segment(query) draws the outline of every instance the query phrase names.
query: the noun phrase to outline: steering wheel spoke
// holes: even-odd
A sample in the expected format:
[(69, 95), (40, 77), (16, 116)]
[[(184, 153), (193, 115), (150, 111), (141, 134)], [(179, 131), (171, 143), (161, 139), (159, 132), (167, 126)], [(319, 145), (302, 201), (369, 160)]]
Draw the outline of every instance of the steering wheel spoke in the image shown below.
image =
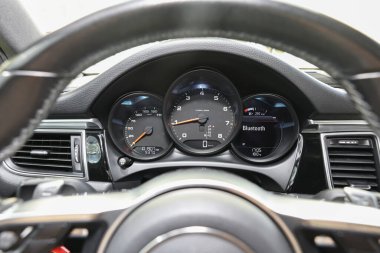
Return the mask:
[[(307, 199), (281, 195), (266, 191), (242, 178), (221, 171), (193, 169), (195, 170), (178, 171), (162, 175), (135, 189), (125, 192), (76, 196), (43, 198), (30, 201), (17, 203), (0, 214), (0, 239), (3, 232), (15, 232), (19, 242), (13, 246), (24, 252), (39, 252), (41, 245), (52, 248), (69, 239), (73, 232), (78, 230), (97, 231), (97, 237), (87, 235), (85, 239), (91, 241), (90, 245), (96, 245), (98, 252), (114, 252), (115, 247), (133, 247), (123, 235), (128, 231), (131, 238), (129, 242), (137, 242), (131, 231), (124, 229), (132, 229), (137, 234), (142, 246), (139, 250), (147, 247), (164, 236), (180, 237), (178, 243), (184, 243), (201, 235), (216, 240), (227, 240), (231, 247), (237, 247), (238, 252), (246, 252), (243, 245), (260, 252), (248, 243), (265, 233), (266, 226), (277, 227), (278, 233), (290, 245), (289, 252), (305, 252), (312, 247), (336, 247), (338, 251), (343, 243), (352, 238), (363, 238), (369, 243), (362, 243), (361, 247), (368, 247), (377, 241), (380, 234), (380, 209), (345, 203), (328, 202), (311, 198)], [(243, 237), (244, 224), (253, 218), (248, 239)], [(156, 232), (153, 224), (162, 221), (165, 225), (162, 231), (148, 235), (147, 230)], [(212, 223), (213, 215), (220, 222), (220, 213), (227, 216), (222, 218), (227, 225), (223, 226), (219, 223)], [(189, 209), (197, 218), (197, 222), (193, 222)], [(32, 230), (26, 235), (21, 235), (25, 229)], [(220, 200), (231, 198), (226, 204)], [(125, 246), (121, 245), (117, 238), (121, 238)], [(160, 242), (160, 247), (170, 247)], [(238, 208), (247, 212), (239, 213)], [(247, 204), (248, 210), (241, 207)], [(208, 219), (202, 220), (203, 214)], [(280, 252), (287, 252), (282, 247)], [(155, 208), (148, 208), (154, 204)], [(145, 223), (138, 223), (140, 219)], [(34, 243), (39, 245), (34, 248)]]

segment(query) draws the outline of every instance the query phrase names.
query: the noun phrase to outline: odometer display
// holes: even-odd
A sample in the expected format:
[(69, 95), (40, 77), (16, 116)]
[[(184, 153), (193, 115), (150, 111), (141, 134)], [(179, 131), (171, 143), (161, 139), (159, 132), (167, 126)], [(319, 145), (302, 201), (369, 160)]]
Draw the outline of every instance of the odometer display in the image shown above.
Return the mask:
[(209, 154), (217, 152), (227, 146), (235, 135), (240, 125), (241, 117), (241, 112), (239, 113), (241, 106), (239, 96), (236, 90), (230, 81), (219, 73), (208, 70), (197, 70), (188, 73), (176, 80), (169, 90), (164, 102), (164, 121), (169, 133), (179, 148), (186, 152), (196, 154)]

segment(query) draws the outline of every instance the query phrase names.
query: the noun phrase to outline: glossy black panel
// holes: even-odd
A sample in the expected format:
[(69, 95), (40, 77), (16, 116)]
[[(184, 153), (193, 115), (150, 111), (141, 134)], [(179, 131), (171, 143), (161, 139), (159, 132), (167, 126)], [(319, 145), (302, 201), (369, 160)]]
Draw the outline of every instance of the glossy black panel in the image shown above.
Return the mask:
[(299, 167), (299, 170), (292, 188), (290, 192), (296, 193), (311, 194), (315, 194), (327, 188), (327, 184), (325, 174), (323, 159), (321, 142), (319, 134), (303, 134), (304, 140), (304, 147)]

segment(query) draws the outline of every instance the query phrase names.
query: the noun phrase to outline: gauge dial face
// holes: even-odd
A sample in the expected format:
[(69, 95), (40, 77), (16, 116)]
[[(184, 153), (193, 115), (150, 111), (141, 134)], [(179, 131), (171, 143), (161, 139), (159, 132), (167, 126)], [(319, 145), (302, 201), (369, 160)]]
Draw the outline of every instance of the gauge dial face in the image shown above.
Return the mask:
[[(240, 122), (239, 114), (237, 113), (238, 107), (235, 102), (240, 100), (237, 92), (231, 97), (231, 91), (226, 92), (222, 90), (228, 88), (234, 91), (230, 82), (218, 73), (206, 70), (198, 70), (182, 77), (174, 83), (170, 90), (174, 91), (164, 107), (168, 110), (167, 114), (164, 118), (168, 131), (179, 148), (187, 152), (197, 154), (209, 154), (219, 151), (228, 144), (236, 133), (236, 129)], [(177, 94), (178, 89), (183, 91)], [(224, 87), (220, 89), (219, 85)]]
[(133, 113), (128, 119), (125, 126), (124, 134), (126, 142), (128, 146), (134, 155), (140, 157), (153, 157), (158, 156), (162, 153), (165, 153), (167, 146), (170, 145), (170, 141), (166, 138), (160, 138), (160, 135), (165, 135), (165, 131), (164, 126), (162, 120), (162, 114), (158, 108), (153, 106), (154, 107), (143, 107), (133, 112)]
[(173, 107), (170, 118), (170, 128), (176, 139), (184, 145), (194, 149), (208, 150), (224, 144), (233, 131), (235, 124), (234, 112), (229, 102), (219, 91), (208, 89), (197, 89), (184, 93), (183, 95)]
[(170, 150), (172, 143), (166, 132), (162, 119), (162, 114), (161, 99), (155, 95), (144, 93), (135, 93), (124, 97), (115, 105), (111, 115), (113, 115), (110, 121), (111, 136), (115, 143), (124, 153), (133, 158), (141, 160), (151, 160), (163, 156)]
[(247, 160), (255, 162), (268, 162), (276, 159), (284, 155), (294, 144), (297, 138), (298, 132), (298, 120), (295, 112), (288, 101), (278, 96), (269, 94), (255, 95), (248, 98), (243, 101), (243, 118), (241, 127), (239, 133), (232, 144), (233, 150), (241, 157)]

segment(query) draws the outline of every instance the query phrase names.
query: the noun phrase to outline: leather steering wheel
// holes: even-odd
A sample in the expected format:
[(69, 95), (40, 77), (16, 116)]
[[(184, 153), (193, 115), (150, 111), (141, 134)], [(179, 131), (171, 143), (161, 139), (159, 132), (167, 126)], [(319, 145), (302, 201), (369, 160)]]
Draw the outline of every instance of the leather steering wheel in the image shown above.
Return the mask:
[[(358, 110), (373, 128), (376, 133), (380, 135), (380, 46), (369, 38), (347, 26), (325, 16), (281, 3), (264, 0), (245, 1), (241, 0), (187, 0), (181, 1), (159, 0), (141, 0), (130, 2), (95, 13), (45, 37), (11, 60), (0, 69), (0, 113), (2, 120), (0, 127), (0, 160), (4, 160), (20, 148), (38, 125), (48, 114), (50, 108), (66, 85), (86, 68), (101, 60), (118, 52), (142, 44), (169, 39), (195, 37), (220, 37), (260, 43), (289, 52), (318, 66), (340, 82), (347, 91)], [(250, 252), (250, 245), (239, 244), (234, 237), (224, 238), (229, 234), (219, 234), (215, 237), (219, 230), (208, 233), (212, 238), (184, 238), (189, 241), (205, 240), (219, 245), (229, 242), (239, 246), (231, 252)], [(185, 192), (180, 193), (190, 198), (200, 194), (215, 200), (216, 206), (228, 206), (224, 202), (228, 196), (215, 196), (223, 194), (219, 192)], [(239, 211), (244, 218), (250, 211), (244, 207)], [(161, 252), (160, 249), (147, 248), (150, 250), (141, 252)], [(194, 231), (206, 232), (199, 227), (190, 227)], [(173, 197), (168, 195), (160, 203), (160, 209), (162, 203)], [(245, 205), (233, 198), (237, 205)], [(291, 249), (282, 248), (283, 253)], [(226, 247), (233, 246), (227, 243)]]

